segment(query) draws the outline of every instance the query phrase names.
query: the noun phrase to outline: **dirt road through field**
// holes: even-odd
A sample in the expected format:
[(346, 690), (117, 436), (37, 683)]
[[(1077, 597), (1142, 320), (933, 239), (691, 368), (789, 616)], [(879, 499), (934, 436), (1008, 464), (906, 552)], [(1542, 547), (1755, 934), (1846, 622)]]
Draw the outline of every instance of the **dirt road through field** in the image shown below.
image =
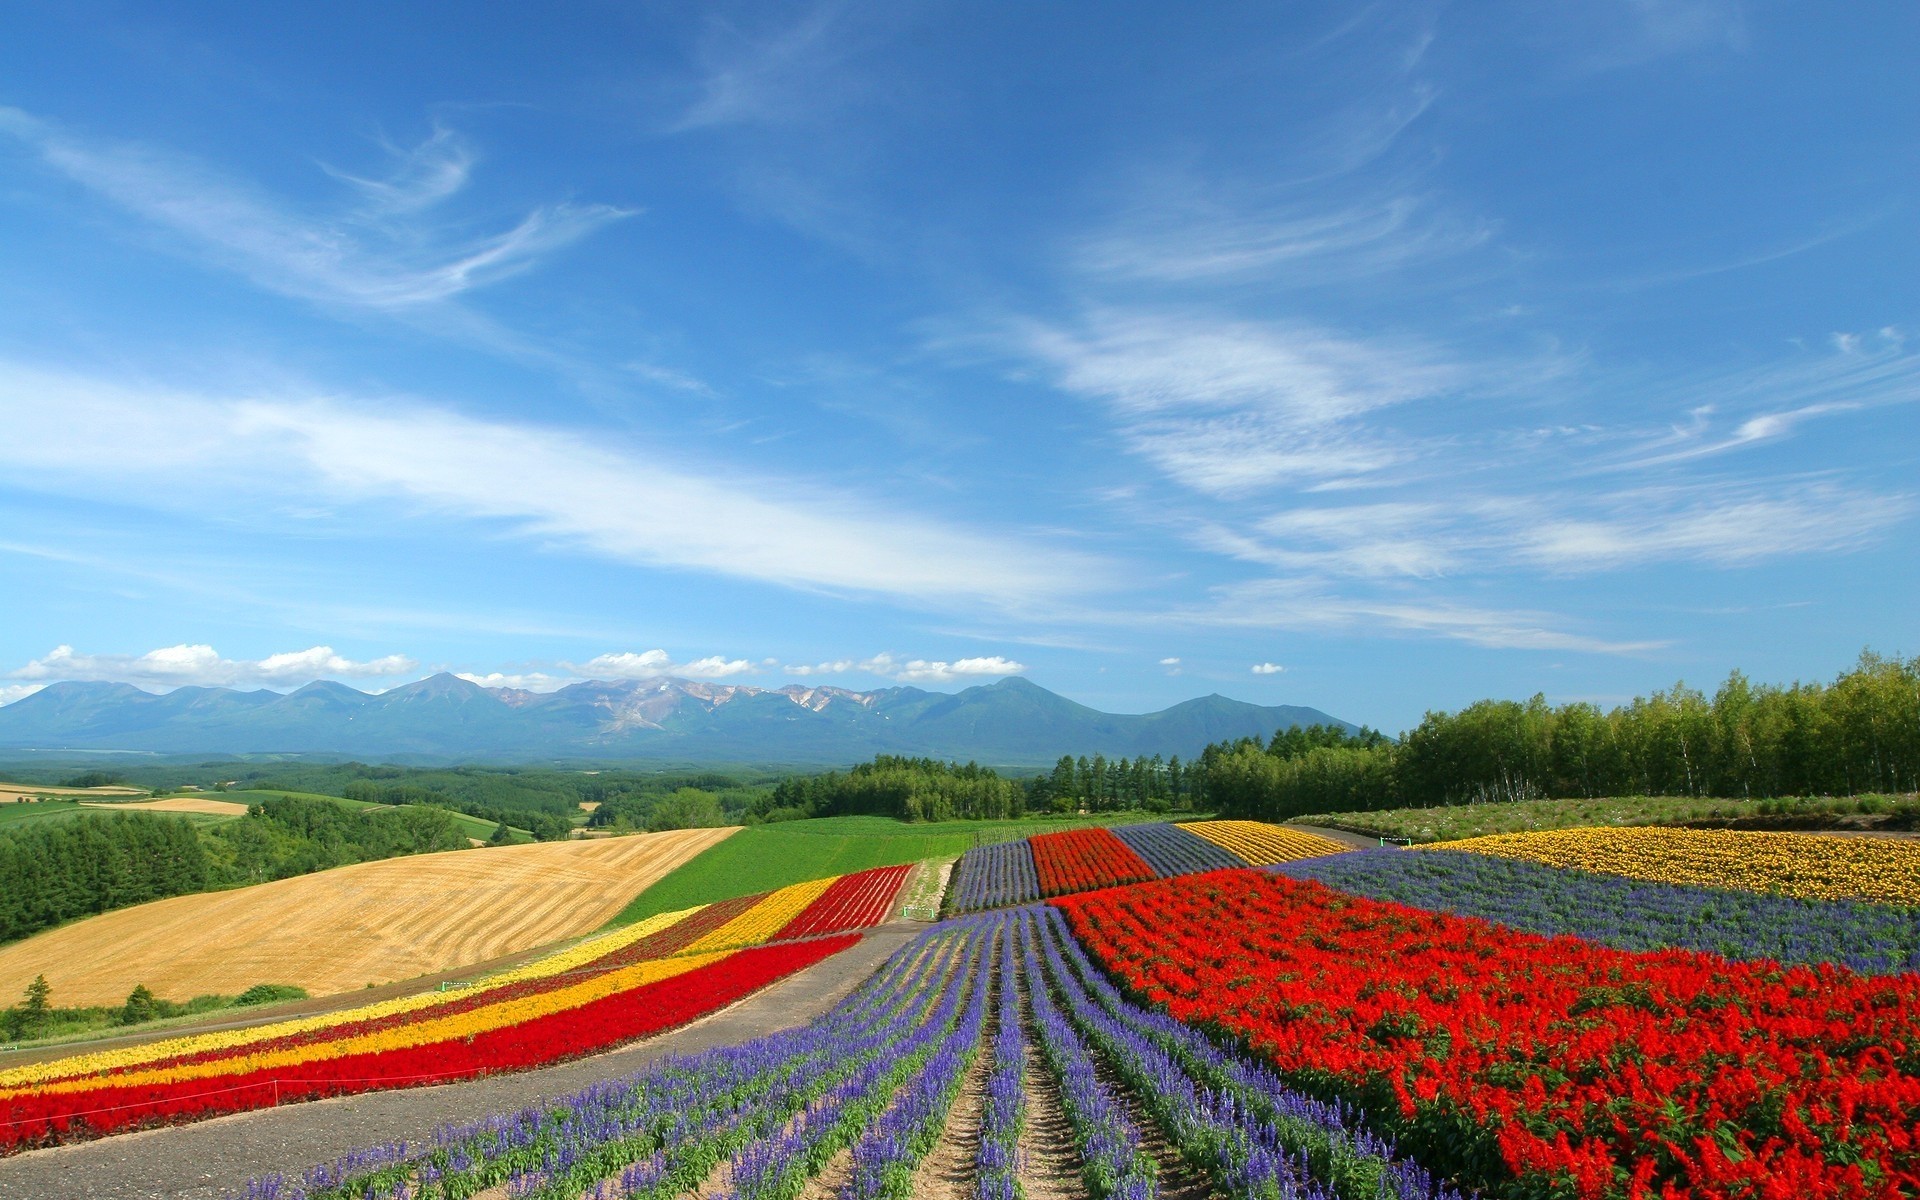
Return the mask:
[(919, 922), (899, 922), (870, 932), (859, 944), (689, 1026), (613, 1052), (538, 1070), (447, 1085), (312, 1102), (216, 1119), (182, 1127), (141, 1132), (0, 1159), (0, 1200), (222, 1200), (254, 1177), (274, 1171), (294, 1175), (353, 1150), (393, 1140), (424, 1138), (440, 1125), (468, 1121), (569, 1094), (595, 1082), (642, 1070), (658, 1057), (733, 1044), (809, 1021), (833, 1006), (925, 926)]

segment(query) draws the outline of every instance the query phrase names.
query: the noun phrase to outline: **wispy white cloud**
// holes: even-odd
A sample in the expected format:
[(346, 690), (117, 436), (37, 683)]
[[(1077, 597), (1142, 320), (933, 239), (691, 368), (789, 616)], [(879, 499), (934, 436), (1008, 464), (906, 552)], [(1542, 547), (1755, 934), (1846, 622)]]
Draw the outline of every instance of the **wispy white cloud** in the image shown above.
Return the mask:
[[(794, 21), (770, 30), (750, 31), (717, 16), (711, 18), (697, 53), (700, 73), (697, 97), (669, 127), (677, 132), (744, 124), (785, 124), (798, 119), (821, 99), (823, 86), (831, 92), (837, 81), (824, 77), (850, 53), (847, 4), (826, 1), (806, 7)], [(848, 86), (844, 76), (836, 85)]]
[(1285, 672), (1285, 666), (1270, 662), (1262, 662), (1253, 665), (1250, 669), (1254, 675), (1272, 675)]
[(43, 689), (47, 685), (40, 683), (27, 683), (23, 684), (0, 684), (0, 707), (10, 704), (34, 694)]
[(755, 672), (755, 663), (742, 659), (730, 659), (723, 655), (710, 655), (678, 663), (664, 650), (657, 648), (642, 652), (618, 652), (601, 654), (583, 663), (564, 663), (564, 668), (578, 678), (608, 680), (650, 679), (671, 676), (694, 678), (721, 678)]
[(1027, 669), (1025, 664), (1000, 656), (967, 657), (954, 660), (902, 659), (884, 652), (862, 660), (847, 659), (811, 664), (795, 664), (782, 667), (783, 674), (801, 678), (819, 675), (870, 674), (907, 683), (943, 683), (966, 679), (1020, 674)]
[(1320, 577), (1355, 579), (1434, 579), (1451, 575), (1493, 577), (1518, 571), (1576, 576), (1676, 561), (1734, 568), (1772, 559), (1848, 551), (1872, 543), (1916, 508), (1913, 496), (1842, 487), (1828, 480), (1787, 480), (1760, 485), (1731, 481), (1538, 495), (1457, 494), (1442, 502), (1407, 502), (1289, 509), (1234, 528), (1215, 521), (1198, 527), (1193, 536), (1199, 545), (1237, 559)]
[(1491, 221), (1459, 219), (1434, 212), (1425, 200), (1406, 191), (1327, 205), (1286, 200), (1222, 202), (1218, 188), (1175, 184), (1166, 194), (1142, 200), (1110, 226), (1080, 241), (1070, 252), (1069, 264), (1078, 273), (1099, 281), (1140, 281), (1189, 284), (1261, 277), (1277, 280), (1282, 269), (1291, 284), (1307, 286), (1365, 278), (1467, 252), (1490, 241), (1496, 228)]
[(190, 685), (276, 687), (304, 684), (319, 679), (393, 679), (411, 672), (419, 664), (401, 653), (358, 662), (338, 654), (329, 645), (273, 654), (257, 660), (228, 659), (206, 644), (180, 644), (135, 655), (82, 653), (65, 644), (5, 675), (8, 679), (32, 681), (102, 681), (174, 687)]
[(1711, 457), (1786, 439), (1818, 420), (1920, 402), (1920, 354), (1908, 351), (1905, 331), (1890, 325), (1873, 331), (1836, 332), (1827, 338), (1827, 350), (1805, 350), (1783, 359), (1740, 371), (1719, 371), (1684, 379), (1656, 388), (1651, 397), (1686, 417), (1651, 432), (1627, 431), (1626, 448), (1606, 455), (1586, 468), (1593, 472), (1636, 472)]
[(1515, 531), (1512, 552), (1516, 558), (1569, 574), (1667, 561), (1704, 562), (1728, 568), (1771, 559), (1843, 551), (1868, 545), (1915, 510), (1911, 495), (1871, 493), (1818, 482), (1794, 485), (1734, 485), (1644, 488), (1604, 497), (1593, 517), (1548, 515)]
[(675, 456), (576, 431), (519, 422), (486, 420), (402, 401), (352, 403), (302, 396), (231, 399), (116, 385), (0, 363), (0, 420), (11, 434), (0, 442), (0, 465), (29, 472), (32, 485), (97, 494), (101, 462), (210, 468), (200, 488), (129, 490), (123, 499), (143, 506), (229, 515), (238, 497), (321, 500), (343, 507), (343, 521), (378, 512), (381, 520), (452, 518), (485, 522), (508, 534), (561, 549), (629, 563), (694, 570), (796, 588), (861, 592), (932, 604), (1016, 608), (1045, 597), (1105, 587), (1110, 571), (1090, 556), (929, 520), (798, 480), (765, 478), (750, 486)]
[(362, 205), (331, 216), (311, 216), (196, 161), (148, 146), (91, 139), (69, 133), (17, 109), (0, 108), (0, 131), (35, 150), (46, 164), (135, 215), (184, 239), (196, 252), (274, 292), (334, 305), (394, 312), (432, 305), (520, 273), (632, 211), (601, 204), (551, 203), (528, 212), (504, 230), (476, 238), (454, 234), (452, 223), (428, 220), (428, 211), (465, 187), (473, 155), (458, 137), (442, 129), (411, 151), (392, 151), (398, 160), (392, 175), (377, 180), (332, 172), (361, 195)]
[(1214, 319), (1192, 312), (1159, 313), (1096, 309), (1075, 326), (1030, 322), (1015, 328), (1015, 347), (1048, 370), (1059, 389), (1101, 404), (1111, 412), (1132, 449), (1179, 483), (1201, 492), (1227, 497), (1273, 486), (1303, 486), (1381, 470), (1406, 458), (1410, 448), (1361, 423), (1361, 417), (1410, 401), (1436, 397), (1463, 385), (1463, 371), (1430, 347), (1413, 339), (1358, 340), (1306, 325)]
[(1433, 636), (1493, 649), (1561, 650), (1614, 654), (1644, 653), (1668, 644), (1657, 640), (1619, 640), (1593, 636), (1569, 629), (1566, 617), (1534, 611), (1467, 605), (1425, 596), (1409, 598), (1345, 596), (1301, 580), (1269, 579), (1217, 588), (1210, 603), (1167, 613), (1164, 619), (1200, 626), (1292, 630), (1375, 636), (1394, 633)]

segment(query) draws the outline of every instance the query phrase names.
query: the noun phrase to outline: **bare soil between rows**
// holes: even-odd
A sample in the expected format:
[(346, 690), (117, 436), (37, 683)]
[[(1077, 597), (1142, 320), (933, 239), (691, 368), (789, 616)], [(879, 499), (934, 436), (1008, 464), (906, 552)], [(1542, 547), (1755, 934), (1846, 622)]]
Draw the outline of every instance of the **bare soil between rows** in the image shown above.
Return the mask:
[(663, 1056), (730, 1045), (809, 1022), (839, 1002), (894, 952), (926, 927), (921, 922), (897, 922), (869, 932), (859, 944), (689, 1025), (614, 1051), (540, 1069), (450, 1084), (315, 1101), (0, 1158), (0, 1200), (221, 1200), (255, 1177), (276, 1171), (293, 1175), (354, 1150), (394, 1140), (425, 1138), (442, 1125), (470, 1121), (564, 1096), (596, 1082), (639, 1071)]

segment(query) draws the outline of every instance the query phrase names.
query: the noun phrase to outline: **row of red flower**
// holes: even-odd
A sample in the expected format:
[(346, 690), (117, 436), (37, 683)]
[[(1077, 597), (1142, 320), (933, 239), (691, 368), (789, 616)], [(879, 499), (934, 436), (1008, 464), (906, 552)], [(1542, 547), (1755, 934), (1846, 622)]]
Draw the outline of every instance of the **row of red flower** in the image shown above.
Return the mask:
[(772, 941), (871, 927), (885, 920), (911, 869), (909, 864), (867, 870), (841, 876), (806, 909), (780, 930)]
[(1037, 835), (1029, 838), (1041, 897), (1053, 897), (1086, 890), (1155, 879), (1158, 873), (1134, 850), (1106, 828), (1087, 828)]
[(1548, 939), (1477, 920), (1363, 899), (1254, 871), (1225, 871), (1057, 900), (1083, 942), (1123, 983), (1178, 1017), (1244, 1040), (1302, 1089), (1355, 1103), (1430, 1167), (1501, 1195), (1531, 1197), (1909, 1197), (1920, 1193), (1920, 977), (1860, 977), (1840, 968), (1738, 963), (1691, 951), (1624, 953), (1571, 938)]
[(683, 1024), (857, 942), (857, 934), (745, 949), (689, 972), (621, 992), (590, 1003), (469, 1037), (301, 1064), (292, 1071), (253, 1071), (130, 1087), (105, 1086), (80, 1092), (29, 1094), (0, 1101), (0, 1150), (250, 1109), (291, 1100), (350, 1094), (530, 1067), (588, 1053)]
[[(437, 1003), (429, 1011), (407, 1010), (317, 1027), (286, 1035), (142, 1061), (139, 1069), (147, 1070), (196, 1065), (253, 1054), (278, 1052), (401, 1028), (427, 1017), (440, 1019), (510, 1001), (544, 994), (620, 968), (675, 954), (766, 900), (769, 892), (714, 903), (666, 928), (566, 972), (475, 988)], [(888, 912), (909, 867), (869, 870), (841, 877), (771, 940), (782, 940), (847, 931), (877, 924)]]

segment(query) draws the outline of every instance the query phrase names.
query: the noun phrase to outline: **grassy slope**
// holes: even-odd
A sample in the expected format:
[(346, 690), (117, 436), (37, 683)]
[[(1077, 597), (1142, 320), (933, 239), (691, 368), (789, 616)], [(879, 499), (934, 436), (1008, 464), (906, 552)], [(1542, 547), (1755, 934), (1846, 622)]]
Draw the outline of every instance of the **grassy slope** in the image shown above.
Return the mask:
[(1085, 817), (1012, 821), (963, 821), (911, 824), (884, 817), (836, 817), (787, 822), (744, 829), (685, 864), (639, 895), (609, 925), (624, 925), (661, 913), (852, 871), (961, 854), (979, 841), (1010, 841), (1055, 829), (1167, 819), (1140, 812)]
[(1545, 800), (1504, 803), (1321, 814), (1299, 818), (1300, 824), (1320, 824), (1372, 835), (1409, 838), (1416, 842), (1444, 841), (1490, 834), (1590, 826), (1641, 826), (1751, 817), (1832, 817), (1836, 826), (1851, 815), (1884, 812), (1900, 797), (1864, 797), (1757, 800), (1675, 797), (1623, 797)]
[(0, 830), (21, 828), (28, 825), (69, 819), (88, 811), (100, 811), (86, 809), (76, 802), (57, 800), (0, 804)]
[[(276, 790), (236, 790), (222, 793), (209, 793), (209, 798), (234, 800), (238, 802), (252, 804), (268, 798), (290, 796), (327, 801), (345, 807), (359, 810), (382, 809), (394, 807), (374, 802), (319, 794)], [(484, 841), (490, 839), (497, 827), (496, 822), (456, 812), (452, 814), (455, 822), (465, 836)], [(523, 830), (518, 830), (516, 841), (524, 842), (533, 840), (530, 834)]]

